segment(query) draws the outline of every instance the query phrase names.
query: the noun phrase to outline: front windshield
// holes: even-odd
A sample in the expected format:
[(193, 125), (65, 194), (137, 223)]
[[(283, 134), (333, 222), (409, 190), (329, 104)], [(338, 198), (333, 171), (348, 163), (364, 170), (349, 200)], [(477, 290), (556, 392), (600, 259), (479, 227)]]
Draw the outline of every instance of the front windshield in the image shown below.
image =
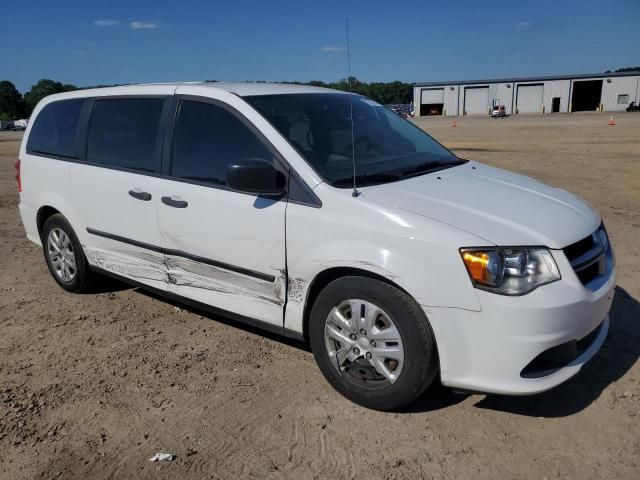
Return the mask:
[(352, 157), (355, 152), (356, 176), (359, 186), (390, 182), (458, 165), (464, 162), (421, 130), (378, 103), (358, 95), (351, 95), (353, 114), (353, 145), (350, 118), (350, 95), (338, 93), (298, 94), (251, 96), (243, 97), (266, 118), (328, 183), (337, 187), (350, 187), (353, 183), (353, 168)]

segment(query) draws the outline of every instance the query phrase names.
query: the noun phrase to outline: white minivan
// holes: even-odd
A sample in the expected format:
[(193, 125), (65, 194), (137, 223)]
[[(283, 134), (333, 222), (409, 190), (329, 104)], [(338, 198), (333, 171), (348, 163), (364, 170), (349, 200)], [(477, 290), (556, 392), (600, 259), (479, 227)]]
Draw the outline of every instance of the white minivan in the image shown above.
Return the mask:
[(370, 408), (386, 410), (405, 406), (422, 393), (437, 377), (445, 385), (462, 390), (525, 395), (543, 391), (570, 379), (597, 352), (607, 335), (615, 282), (614, 254), (599, 213), (574, 195), (516, 174), (460, 158), (406, 120), (366, 97), (315, 87), (282, 84), (182, 83), (140, 85), (79, 91), (49, 96), (36, 106), (16, 163), (21, 215), (28, 239), (42, 246), (46, 262), (56, 283), (69, 292), (87, 291), (103, 273), (187, 304), (308, 342), (324, 376), (343, 396)]

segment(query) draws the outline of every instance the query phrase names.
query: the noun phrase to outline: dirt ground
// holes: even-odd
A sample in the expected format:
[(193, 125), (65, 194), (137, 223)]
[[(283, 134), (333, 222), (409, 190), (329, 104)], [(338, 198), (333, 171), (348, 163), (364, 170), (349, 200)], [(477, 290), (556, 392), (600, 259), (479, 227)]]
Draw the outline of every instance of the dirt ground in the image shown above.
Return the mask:
[[(534, 397), (463, 396), (441, 387), (432, 388), (406, 411), (394, 413), (371, 412), (340, 397), (321, 376), (310, 352), (301, 346), (175, 305), (114, 283), (106, 284), (104, 294), (76, 295), (63, 292), (49, 275), (39, 249), (27, 242), (19, 219), (13, 165), (17, 155), (19, 134), (0, 135), (0, 415), (0, 479), (43, 478), (328, 478), (407, 479), (430, 478), (640, 479), (640, 254), (640, 114), (618, 114), (616, 126), (607, 126), (608, 114), (560, 114), (492, 120), (485, 118), (459, 118), (455, 129), (446, 118), (419, 119), (416, 123), (462, 156), (530, 175), (583, 196), (602, 213), (616, 249), (619, 283), (612, 312), (610, 335), (601, 351), (576, 377), (554, 390)], [(147, 461), (156, 452), (176, 453), (175, 462), (158, 464)]]

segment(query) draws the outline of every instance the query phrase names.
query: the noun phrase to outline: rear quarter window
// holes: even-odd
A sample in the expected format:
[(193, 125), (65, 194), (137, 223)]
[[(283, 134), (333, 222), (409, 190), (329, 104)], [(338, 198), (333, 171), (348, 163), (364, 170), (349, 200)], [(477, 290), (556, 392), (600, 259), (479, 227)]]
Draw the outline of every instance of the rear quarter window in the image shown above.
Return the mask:
[(77, 158), (75, 143), (81, 109), (84, 103), (84, 99), (70, 99), (57, 101), (47, 104), (37, 116), (30, 132), (27, 144), (27, 154), (41, 154), (71, 158)]

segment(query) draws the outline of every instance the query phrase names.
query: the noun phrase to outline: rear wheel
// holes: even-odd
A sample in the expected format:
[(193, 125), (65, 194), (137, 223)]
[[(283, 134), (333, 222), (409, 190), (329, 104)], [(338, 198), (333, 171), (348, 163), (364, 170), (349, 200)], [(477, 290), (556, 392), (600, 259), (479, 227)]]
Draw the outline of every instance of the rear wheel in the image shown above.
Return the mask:
[(81, 246), (72, 228), (64, 216), (60, 214), (54, 214), (45, 221), (42, 232), (42, 238), (44, 254), (47, 265), (55, 281), (64, 289), (71, 292), (81, 292), (88, 291), (95, 285), (97, 274), (91, 271)]
[(417, 398), (432, 382), (438, 371), (437, 351), (434, 337), (427, 319), (419, 306), (408, 294), (382, 281), (363, 277), (343, 277), (332, 282), (318, 295), (311, 312), (309, 331), (312, 349), (316, 360), (325, 377), (342, 395), (366, 407), (381, 410), (391, 410), (407, 405)]

